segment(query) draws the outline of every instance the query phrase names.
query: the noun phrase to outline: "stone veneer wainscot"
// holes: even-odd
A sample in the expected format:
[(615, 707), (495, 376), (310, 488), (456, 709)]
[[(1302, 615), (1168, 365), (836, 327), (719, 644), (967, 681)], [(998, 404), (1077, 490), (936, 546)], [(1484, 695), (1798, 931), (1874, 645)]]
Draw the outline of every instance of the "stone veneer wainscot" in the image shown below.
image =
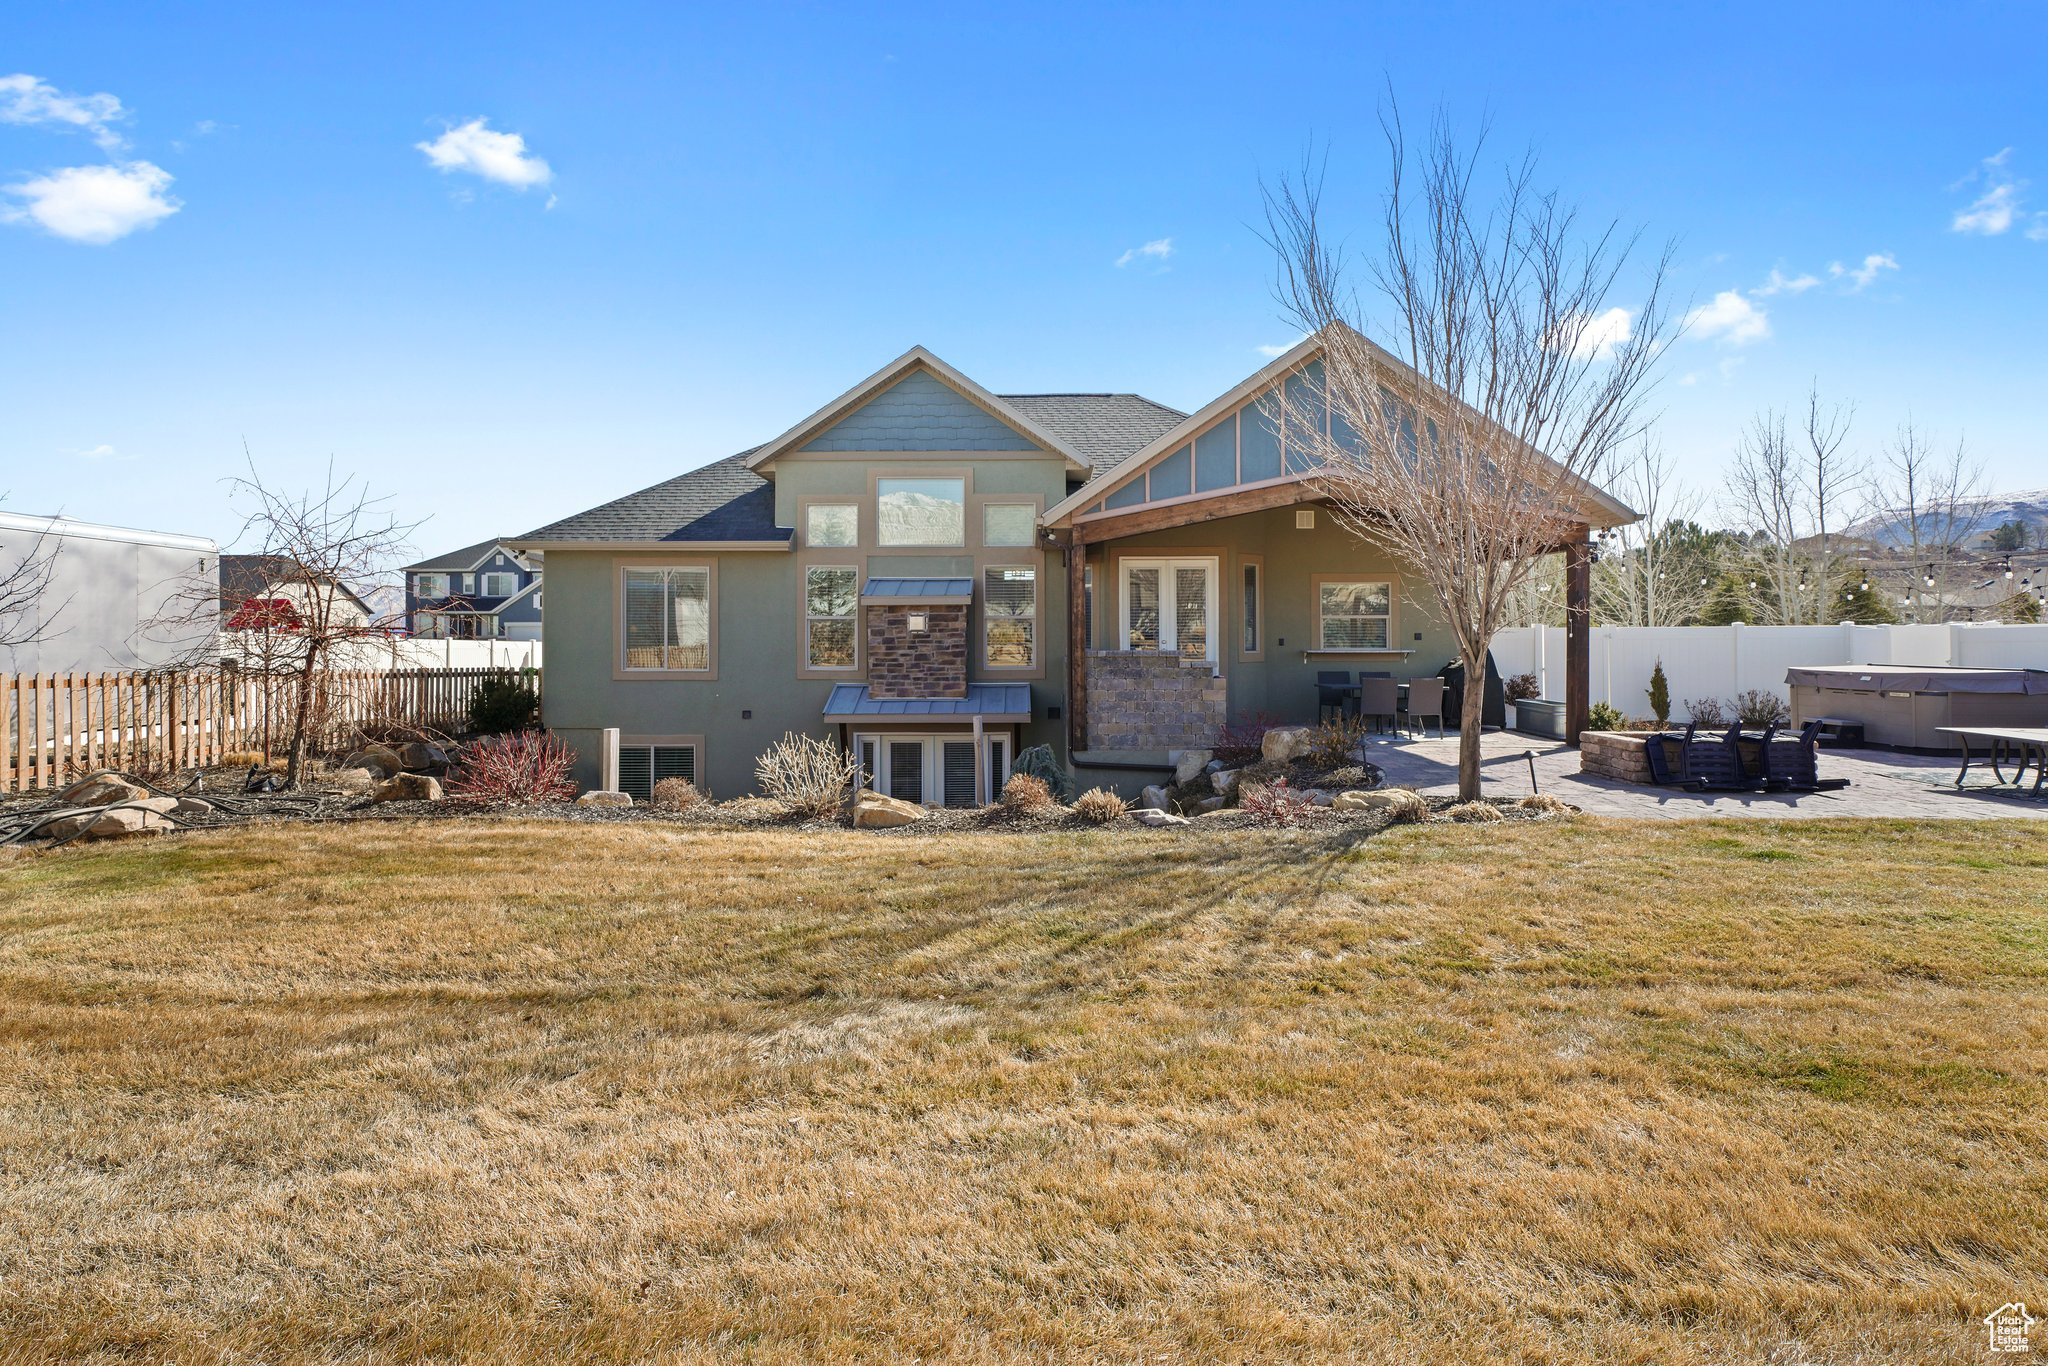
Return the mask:
[(1227, 719), (1227, 684), (1210, 663), (1160, 651), (1088, 651), (1087, 739), (1091, 750), (1152, 750), (1214, 746)]

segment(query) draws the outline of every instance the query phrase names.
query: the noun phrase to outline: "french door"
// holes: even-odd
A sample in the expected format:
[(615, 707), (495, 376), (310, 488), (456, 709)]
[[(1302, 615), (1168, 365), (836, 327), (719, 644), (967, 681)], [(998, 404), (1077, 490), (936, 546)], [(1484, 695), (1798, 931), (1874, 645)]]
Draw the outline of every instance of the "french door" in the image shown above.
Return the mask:
[(862, 767), (864, 786), (904, 801), (952, 807), (971, 807), (995, 801), (1008, 774), (1012, 746), (1009, 735), (984, 735), (985, 765), (982, 784), (976, 786), (974, 736), (957, 733), (938, 735), (888, 733), (856, 735), (854, 745)]
[(1189, 659), (1217, 660), (1218, 562), (1213, 558), (1126, 558), (1121, 561), (1120, 649), (1174, 651)]

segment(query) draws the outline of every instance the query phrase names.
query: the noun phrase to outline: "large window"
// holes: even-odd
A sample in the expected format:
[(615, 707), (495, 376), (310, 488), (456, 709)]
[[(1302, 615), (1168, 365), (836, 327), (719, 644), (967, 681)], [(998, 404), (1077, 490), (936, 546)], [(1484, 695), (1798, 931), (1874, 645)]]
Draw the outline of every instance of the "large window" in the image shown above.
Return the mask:
[(813, 669), (852, 669), (855, 664), (855, 623), (858, 600), (857, 570), (850, 567), (811, 567), (806, 570), (805, 599), (807, 663)]
[(965, 481), (957, 478), (884, 478), (877, 480), (877, 541), (884, 546), (959, 546), (964, 544), (965, 502)]
[(1122, 560), (1122, 621), (1123, 649), (1176, 652), (1188, 658), (1216, 659), (1217, 563), (1214, 559), (1186, 560)]
[(427, 573), (417, 575), (415, 581), (415, 595), (422, 599), (433, 599), (449, 596), (449, 576), (443, 573)]
[(852, 503), (814, 503), (807, 506), (805, 517), (805, 545), (813, 547), (843, 548), (856, 546), (858, 539), (858, 506)]
[(994, 668), (1028, 668), (1035, 664), (1035, 629), (1037, 610), (1036, 569), (1031, 567), (992, 567), (985, 570), (983, 600), (985, 665)]
[(624, 668), (630, 670), (708, 671), (710, 667), (710, 569), (703, 567), (684, 568), (631, 568), (623, 571), (624, 617)]
[(1037, 513), (1034, 504), (992, 503), (984, 506), (983, 545), (990, 547), (1027, 547), (1035, 545)]
[(1319, 587), (1320, 648), (1332, 650), (1384, 650), (1390, 647), (1392, 605), (1392, 586), (1388, 580), (1323, 582)]
[(510, 596), (517, 591), (517, 574), (505, 572), (489, 572), (482, 576), (482, 596), (491, 597), (503, 597)]

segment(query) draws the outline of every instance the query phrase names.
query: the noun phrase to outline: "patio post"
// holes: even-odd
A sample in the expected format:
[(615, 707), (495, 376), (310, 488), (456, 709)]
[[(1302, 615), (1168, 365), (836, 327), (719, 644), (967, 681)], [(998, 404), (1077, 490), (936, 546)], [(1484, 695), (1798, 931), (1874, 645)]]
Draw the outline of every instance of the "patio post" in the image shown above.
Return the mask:
[(1068, 633), (1067, 646), (1067, 730), (1069, 763), (1075, 754), (1086, 751), (1088, 741), (1086, 722), (1086, 653), (1088, 644), (1084, 609), (1086, 546), (1076, 531), (1069, 529), (1065, 535)]
[(1565, 547), (1566, 651), (1565, 726), (1566, 743), (1575, 746), (1588, 721), (1590, 702), (1590, 574), (1593, 547), (1582, 532)]

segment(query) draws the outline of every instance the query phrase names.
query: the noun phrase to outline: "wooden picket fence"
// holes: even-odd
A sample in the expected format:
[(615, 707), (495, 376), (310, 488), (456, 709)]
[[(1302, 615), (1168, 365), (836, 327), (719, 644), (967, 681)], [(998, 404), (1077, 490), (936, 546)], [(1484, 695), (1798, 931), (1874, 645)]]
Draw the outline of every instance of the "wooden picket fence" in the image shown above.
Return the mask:
[[(111, 672), (52, 675), (0, 675), (0, 792), (58, 788), (98, 768), (162, 774), (217, 763), (230, 752), (262, 750), (281, 755), (288, 740), (295, 697), (293, 680), (230, 670), (184, 670), (164, 672)], [(350, 745), (362, 726), (403, 725), (453, 732), (463, 727), (472, 694), (484, 680), (515, 676), (539, 690), (540, 672), (471, 668), (328, 673), (320, 678), (311, 710), (310, 745), (316, 753)]]

